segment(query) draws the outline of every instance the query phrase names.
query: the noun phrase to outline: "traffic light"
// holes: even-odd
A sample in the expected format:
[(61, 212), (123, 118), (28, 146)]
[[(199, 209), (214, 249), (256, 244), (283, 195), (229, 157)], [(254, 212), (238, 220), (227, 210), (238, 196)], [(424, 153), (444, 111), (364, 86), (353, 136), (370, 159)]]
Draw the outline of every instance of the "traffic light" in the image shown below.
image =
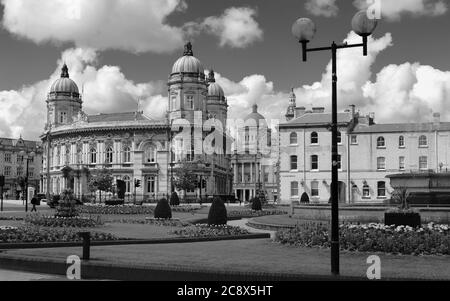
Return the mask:
[(137, 179), (135, 179), (135, 187), (140, 187), (141, 185), (141, 180)]
[(205, 190), (207, 185), (206, 179), (202, 179), (202, 186)]

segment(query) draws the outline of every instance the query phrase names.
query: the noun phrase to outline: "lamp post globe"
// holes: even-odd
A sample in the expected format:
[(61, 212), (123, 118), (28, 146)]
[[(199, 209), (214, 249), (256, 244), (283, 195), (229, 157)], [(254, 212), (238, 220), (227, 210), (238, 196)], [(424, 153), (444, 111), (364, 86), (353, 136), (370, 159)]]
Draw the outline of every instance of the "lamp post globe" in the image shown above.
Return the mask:
[(373, 33), (376, 28), (378, 23), (376, 19), (374, 18), (372, 19), (368, 18), (367, 13), (365, 10), (363, 10), (356, 13), (352, 20), (352, 28), (354, 32), (360, 36), (365, 37), (369, 36)]
[(292, 26), (292, 33), (295, 38), (297, 38), (298, 41), (303, 43), (306, 42), (306, 43), (310, 41), (314, 38), (316, 31), (316, 27), (314, 23), (311, 19), (307, 18), (300, 18), (296, 20)]

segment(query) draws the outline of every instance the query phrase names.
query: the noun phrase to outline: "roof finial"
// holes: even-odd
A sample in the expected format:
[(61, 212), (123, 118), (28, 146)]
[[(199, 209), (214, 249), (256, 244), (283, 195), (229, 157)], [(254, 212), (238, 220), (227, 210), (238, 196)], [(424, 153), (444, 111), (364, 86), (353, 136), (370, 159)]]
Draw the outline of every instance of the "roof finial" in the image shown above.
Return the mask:
[(65, 62), (64, 64), (61, 70), (62, 70), (61, 77), (62, 78), (69, 78), (69, 74), (67, 65), (66, 64)]
[(190, 41), (186, 44), (185, 43), (184, 50), (184, 54), (182, 55), (187, 56), (193, 56), (192, 45)]
[(214, 83), (215, 81), (215, 74), (213, 70), (212, 69), (209, 73), (208, 83), (209, 82)]
[(253, 113), (257, 113), (258, 107), (257, 103), (256, 105), (255, 103), (252, 108), (253, 108)]

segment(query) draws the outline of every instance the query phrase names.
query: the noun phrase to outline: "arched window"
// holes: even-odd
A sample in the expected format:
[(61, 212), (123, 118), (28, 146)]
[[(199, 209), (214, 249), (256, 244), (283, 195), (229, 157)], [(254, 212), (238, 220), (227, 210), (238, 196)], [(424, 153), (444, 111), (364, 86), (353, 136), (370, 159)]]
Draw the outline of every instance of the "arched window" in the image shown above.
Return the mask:
[(126, 163), (130, 163), (131, 161), (131, 152), (130, 147), (125, 147), (123, 150), (123, 162)]
[(155, 163), (156, 161), (156, 148), (152, 145), (148, 145), (146, 149), (145, 150), (144, 157), (145, 163)]
[(125, 184), (126, 188), (126, 193), (130, 193), (131, 191), (131, 181), (129, 176), (124, 176), (123, 178), (123, 182), (124, 181), (126, 185)]
[(311, 135), (311, 144), (317, 144), (319, 143), (319, 139), (318, 134), (317, 132), (312, 132)]
[(377, 140), (377, 147), (380, 148), (384, 148), (386, 146), (385, 143), (385, 138), (383, 137), (378, 137)]
[(298, 140), (297, 133), (291, 133), (290, 136), (290, 144), (293, 145), (297, 144), (298, 142)]
[(312, 155), (311, 158), (311, 170), (318, 170), (319, 168), (318, 156), (316, 155)]
[(109, 164), (113, 163), (113, 151), (112, 147), (108, 147), (106, 150), (105, 163)]
[(385, 197), (386, 195), (386, 185), (384, 181), (381, 181), (377, 183), (377, 191), (378, 197)]
[(89, 163), (92, 164), (96, 164), (97, 162), (97, 152), (96, 147), (95, 149), (94, 147), (90, 149), (89, 154)]
[(405, 147), (405, 141), (404, 136), (399, 136), (399, 147), (401, 148)]
[(194, 108), (194, 97), (195, 96), (190, 95), (186, 96), (186, 104), (185, 102), (186, 108), (184, 109), (193, 110)]
[(370, 188), (368, 184), (364, 184), (363, 186), (362, 197), (365, 198), (370, 198)]
[(297, 170), (298, 168), (297, 160), (297, 156), (291, 156), (290, 159), (290, 169), (293, 170)]
[(427, 147), (427, 137), (425, 135), (421, 135), (419, 138), (419, 147)]

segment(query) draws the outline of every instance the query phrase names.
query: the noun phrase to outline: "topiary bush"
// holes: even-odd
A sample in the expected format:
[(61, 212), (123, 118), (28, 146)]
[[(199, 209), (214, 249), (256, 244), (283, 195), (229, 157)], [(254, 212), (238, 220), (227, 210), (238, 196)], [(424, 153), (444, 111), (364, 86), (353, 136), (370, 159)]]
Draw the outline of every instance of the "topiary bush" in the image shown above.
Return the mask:
[(78, 214), (76, 210), (76, 202), (74, 198), (72, 190), (68, 189), (62, 192), (61, 197), (56, 208), (56, 212), (55, 216), (58, 217), (68, 218), (77, 216)]
[(223, 202), (220, 198), (214, 198), (214, 199), (210, 208), (208, 216), (208, 225), (223, 225), (227, 224), (227, 211), (225, 206)]
[(164, 219), (171, 219), (172, 217), (172, 213), (168, 200), (163, 198), (158, 203), (154, 211), (154, 216), (155, 218)]
[(262, 211), (262, 207), (261, 200), (258, 198), (253, 198), (251, 201), (252, 205), (251, 206), (252, 210), (257, 211)]
[(310, 202), (308, 194), (305, 192), (304, 192), (301, 197), (300, 202), (300, 203), (304, 204), (308, 204)]
[(170, 199), (170, 205), (173, 206), (179, 206), (180, 204), (180, 202), (178, 194), (174, 191), (175, 192), (172, 192)]

